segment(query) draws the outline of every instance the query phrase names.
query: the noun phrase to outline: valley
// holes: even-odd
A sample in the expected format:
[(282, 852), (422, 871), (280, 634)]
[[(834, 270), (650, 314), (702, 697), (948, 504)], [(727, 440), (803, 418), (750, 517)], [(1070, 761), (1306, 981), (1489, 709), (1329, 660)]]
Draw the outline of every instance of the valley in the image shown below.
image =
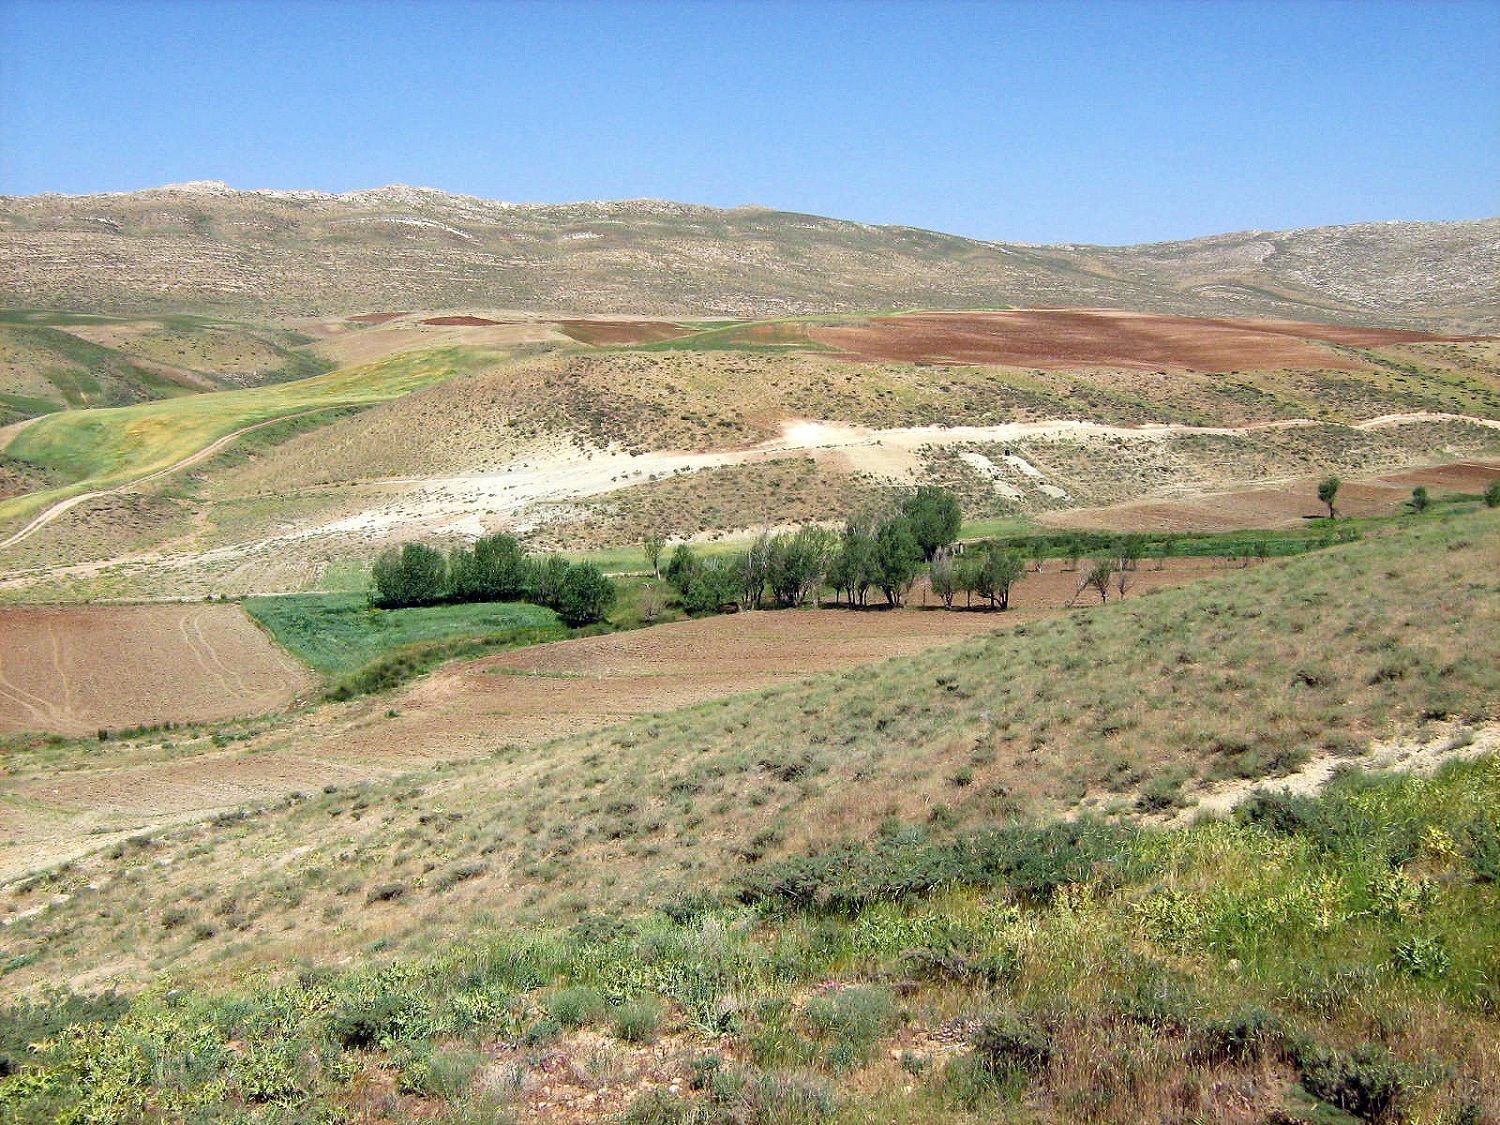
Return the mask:
[[(1021, 246), (746, 208), (727, 211), (648, 201), (541, 208), (397, 187), (343, 195), (237, 191), (204, 183), (109, 196), (0, 199), (0, 493), (0, 1119), (751, 1122), (1491, 1121), (1500, 1110), (1493, 1040), (1500, 569), (1500, 323), (1494, 316), (1494, 220), (1263, 232), (1144, 247)], [(1378, 1108), (1348, 1092), (1385, 1082)]]

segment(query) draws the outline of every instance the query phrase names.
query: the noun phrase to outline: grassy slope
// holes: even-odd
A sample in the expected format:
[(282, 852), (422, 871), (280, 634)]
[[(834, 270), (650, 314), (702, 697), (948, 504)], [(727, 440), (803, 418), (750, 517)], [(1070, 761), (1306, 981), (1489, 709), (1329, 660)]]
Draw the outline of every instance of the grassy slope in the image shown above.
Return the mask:
[(73, 480), (69, 485), (34, 493), (0, 504), (0, 523), (23, 517), (72, 494), (127, 481), (167, 467), (238, 429), (290, 414), (388, 400), (433, 382), (478, 369), (498, 358), (497, 353), (471, 348), (450, 348), (400, 356), (299, 381), (209, 395), (195, 395), (130, 407), (58, 413), (33, 424), (14, 438), (4, 452)]
[[(435, 923), (507, 909), (535, 918), (638, 906), (691, 886), (732, 876), (750, 859), (772, 859), (847, 836), (863, 837), (880, 818), (961, 828), (1077, 809), (1080, 800), (1099, 810), (1129, 812), (1139, 802), (1166, 804), (1201, 782), (1273, 774), (1317, 753), (1355, 758), (1369, 741), (1435, 718), (1495, 719), (1500, 662), (1482, 658), (1500, 634), (1500, 513), (1427, 521), (1410, 531), (1255, 567), (1074, 616), (1022, 626), (952, 648), (632, 722), (604, 732), (527, 750), (497, 746), (494, 759), (399, 784), (328, 794), (234, 825), (171, 833), (147, 850), (83, 864), (57, 881), (59, 890), (94, 882), (99, 889), (6, 930), (12, 948), (40, 960), (15, 980), (25, 987), (105, 959), (126, 975), (213, 958), (276, 960), (297, 949), (335, 956), (371, 940), (417, 942)], [(206, 914), (219, 896), (239, 901), (250, 920), (245, 931), (192, 946), (161, 930), (158, 917), (187, 896)], [(360, 911), (360, 895), (391, 881), (421, 887), (433, 866), (482, 862), (487, 871), (441, 899), (417, 897), (398, 912)], [(296, 863), (272, 870), (263, 858), (299, 849)]]
[[(134, 1106), (179, 1115), (257, 1104), (302, 1117), (329, 1110), (479, 1122), (537, 1106), (571, 1084), (621, 1108), (644, 1087), (661, 1088), (634, 1121), (1420, 1121), (1491, 1121), (1500, 1110), (1497, 1023), (1500, 762), (1455, 763), (1432, 780), (1344, 777), (1322, 801), (1276, 800), (1240, 821), (1159, 832), (1121, 823), (950, 839), (952, 827), (1014, 820), (1003, 799), (1025, 799), (1027, 775), (1069, 773), (1111, 747), (1148, 763), (1170, 756), (1211, 768), (1236, 738), (1252, 749), (1302, 749), (1440, 715), (1495, 718), (1497, 609), (1500, 513), (1445, 521), (890, 664), (702, 707), (534, 752), (384, 787), (323, 795), (242, 821), (178, 832), (35, 884), (31, 897), (66, 890), (73, 898), (8, 928), (12, 979), (34, 988), (41, 972), (154, 948), (160, 968), (201, 963), (211, 978), (298, 957), (329, 962), (380, 935), (352, 967), (303, 970), (295, 982), (148, 991), (122, 1019), (118, 1002), (13, 1010), (0, 1024), (0, 1047), (24, 1066), (0, 1090), (37, 1117), (79, 1103), (109, 1120)], [(517, 928), (511, 901), (556, 886), (538, 929)], [(801, 858), (806, 847), (846, 831), (860, 839), (829, 861)], [(707, 1079), (695, 1087), (688, 1059), (710, 1057)], [(972, 772), (962, 787), (943, 775), (956, 759)], [(665, 1051), (638, 1047), (665, 1028), (673, 1036)], [(670, 902), (669, 917), (640, 914), (651, 900)], [(98, 1023), (58, 1037), (59, 1026), (82, 1017)], [(983, 1024), (977, 1051), (953, 1050)], [(871, 836), (871, 812), (892, 818)]]
[(551, 609), (523, 603), (486, 603), (385, 610), (371, 608), (364, 594), (313, 594), (249, 598), (242, 603), (246, 611), (266, 628), (279, 643), (316, 670), (331, 675), (348, 674), (395, 649), (422, 643), (535, 632), (548, 634), (545, 639), (557, 639), (568, 635)]

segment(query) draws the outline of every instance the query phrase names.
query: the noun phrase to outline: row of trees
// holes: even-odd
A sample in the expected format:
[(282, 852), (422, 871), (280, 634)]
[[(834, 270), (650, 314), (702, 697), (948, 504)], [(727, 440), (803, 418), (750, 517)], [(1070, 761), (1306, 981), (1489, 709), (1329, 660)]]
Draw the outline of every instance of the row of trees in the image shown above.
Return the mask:
[(422, 543), (410, 543), (383, 552), (373, 566), (371, 603), (382, 608), (398, 608), (446, 603), (524, 601), (553, 608), (567, 625), (576, 627), (602, 621), (616, 601), (616, 586), (592, 563), (571, 563), (561, 555), (531, 556), (514, 536), (496, 534), (480, 538), (470, 547), (458, 547), (445, 554)]
[(647, 561), (677, 589), (688, 612), (698, 614), (733, 608), (795, 607), (820, 598), (826, 588), (851, 606), (866, 606), (875, 590), (893, 607), (903, 604), (925, 563), (949, 552), (958, 535), (962, 518), (955, 498), (943, 488), (922, 487), (904, 497), (895, 512), (884, 517), (864, 516), (850, 519), (841, 532), (811, 524), (791, 532), (762, 534), (741, 557), (703, 559), (687, 543), (675, 547), (663, 571), (659, 565), (663, 547), (659, 540), (646, 541)]

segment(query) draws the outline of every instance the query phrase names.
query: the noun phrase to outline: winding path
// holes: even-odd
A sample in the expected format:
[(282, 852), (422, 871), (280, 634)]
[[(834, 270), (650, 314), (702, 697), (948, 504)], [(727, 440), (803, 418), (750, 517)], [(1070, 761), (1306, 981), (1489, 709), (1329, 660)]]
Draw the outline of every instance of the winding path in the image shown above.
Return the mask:
[(21, 542), (74, 507), (96, 498), (121, 492), (125, 490), (172, 474), (205, 460), (247, 433), (281, 422), (321, 411), (327, 407), (313, 409), (275, 417), (235, 430), (193, 453), (168, 466), (109, 488), (82, 493), (62, 500), (46, 509), (18, 531), (0, 542), (0, 550), (4, 550)]

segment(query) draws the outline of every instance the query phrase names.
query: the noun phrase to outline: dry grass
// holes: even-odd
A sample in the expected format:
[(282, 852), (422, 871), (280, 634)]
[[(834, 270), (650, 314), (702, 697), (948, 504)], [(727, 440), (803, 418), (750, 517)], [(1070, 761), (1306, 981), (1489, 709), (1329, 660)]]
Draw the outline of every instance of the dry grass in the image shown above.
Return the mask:
[[(1496, 635), (1500, 516), (1486, 514), (1426, 522), (1408, 532), (1262, 566), (912, 657), (658, 715), (527, 750), (480, 737), (469, 745), (492, 758), (391, 783), (310, 794), (248, 820), (161, 834), (148, 847), (78, 863), (52, 885), (78, 897), (12, 925), (7, 940), (38, 962), (12, 974), (18, 989), (76, 974), (93, 982), (194, 963), (213, 968), (278, 961), (295, 951), (331, 959), (368, 941), (429, 942), (492, 917), (566, 919), (586, 911), (627, 910), (733, 874), (748, 860), (794, 853), (843, 837), (864, 838), (882, 818), (953, 828), (1086, 808), (1124, 813), (1185, 799), (1220, 780), (1277, 774), (1315, 755), (1357, 758), (1371, 739), (1443, 720), (1492, 721), (1500, 689), (1495, 662), (1472, 659)], [(247, 922), (235, 935), (191, 945), (155, 937), (155, 914), (196, 895), (234, 898)], [(341, 746), (359, 729), (367, 744), (410, 748), (409, 727), (397, 719), (338, 731)], [(411, 890), (399, 902), (356, 907), (371, 887), (400, 882)], [(473, 877), (433, 890), (439, 870), (466, 862), (484, 865)], [(412, 706), (429, 706), (446, 681), (414, 688)], [(145, 914), (120, 910), (150, 888)], [(502, 658), (517, 669), (542, 650)], [(552, 679), (564, 700), (572, 680)], [(497, 681), (498, 702), (516, 680)]]

